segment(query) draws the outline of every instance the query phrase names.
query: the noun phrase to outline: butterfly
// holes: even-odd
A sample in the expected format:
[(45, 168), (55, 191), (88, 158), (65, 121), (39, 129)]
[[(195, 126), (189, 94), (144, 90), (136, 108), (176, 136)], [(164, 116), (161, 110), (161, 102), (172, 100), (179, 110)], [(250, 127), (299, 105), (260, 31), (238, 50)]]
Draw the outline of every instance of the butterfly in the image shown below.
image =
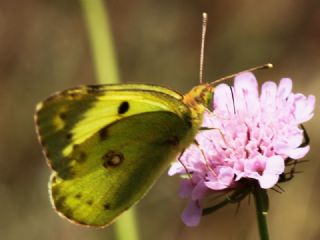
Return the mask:
[[(49, 183), (49, 191), (52, 204), (57, 211), (61, 215), (76, 223), (93, 226), (106, 226), (113, 222), (119, 215), (141, 199), (172, 161), (192, 143), (196, 134), (200, 131), (204, 111), (209, 105), (214, 89), (213, 84), (238, 75), (234, 74), (210, 83), (200, 84), (184, 95), (163, 87), (143, 84), (88, 85), (81, 86), (56, 93), (45, 100), (37, 104), (35, 115), (36, 131), (48, 164), (53, 171)], [(271, 67), (269, 63), (247, 71)]]
[(197, 86), (184, 96), (164, 87), (141, 84), (121, 84), (117, 85), (98, 85), (82, 86), (57, 93), (37, 105), (35, 114), (36, 130), (49, 166), (53, 169), (49, 184), (51, 200), (55, 209), (64, 216), (77, 223), (95, 226), (103, 226), (111, 223), (116, 217), (135, 203), (145, 194), (154, 182), (175, 158), (181, 152), (192, 143), (194, 138), (200, 127), (206, 102), (210, 99), (213, 87), (208, 84)]
[[(196, 87), (184, 96), (172, 90), (158, 86), (142, 84), (117, 84), (113, 85), (97, 85), (81, 86), (56, 93), (36, 105), (35, 117), (36, 131), (49, 167), (53, 170), (49, 183), (49, 192), (52, 205), (60, 215), (75, 223), (92, 226), (106, 226), (110, 224), (122, 213), (143, 197), (155, 181), (174, 159), (180, 153), (191, 144), (201, 125), (205, 104), (209, 101), (213, 87), (209, 84), (202, 84)], [(203, 49), (206, 21), (207, 15), (203, 13), (203, 33), (201, 51), (201, 61), (203, 61)]]
[[(75, 223), (90, 226), (106, 226), (110, 224), (121, 214), (142, 198), (156, 180), (174, 159), (186, 149), (194, 140), (195, 135), (201, 130), (203, 114), (211, 99), (214, 88), (213, 84), (235, 76), (235, 74), (222, 78), (212, 83), (202, 83), (202, 63), (200, 63), (200, 85), (194, 87), (189, 93), (182, 95), (172, 90), (159, 86), (140, 84), (93, 85), (81, 86), (56, 93), (36, 105), (35, 117), (36, 131), (49, 167), (53, 170), (49, 183), (49, 192), (52, 205), (60, 215)], [(270, 66), (264, 65), (249, 70), (262, 69)], [(203, 37), (200, 60), (203, 61)]]

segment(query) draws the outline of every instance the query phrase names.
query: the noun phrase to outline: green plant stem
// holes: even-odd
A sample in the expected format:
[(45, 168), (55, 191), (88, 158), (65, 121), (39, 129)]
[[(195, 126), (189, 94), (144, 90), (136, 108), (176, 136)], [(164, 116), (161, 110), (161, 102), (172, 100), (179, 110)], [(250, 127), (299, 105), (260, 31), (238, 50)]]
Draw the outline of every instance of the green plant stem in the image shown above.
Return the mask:
[(139, 238), (135, 218), (136, 220), (135, 208), (131, 208), (122, 215), (121, 216), (116, 222), (115, 228), (116, 226), (116, 231), (117, 239), (120, 240), (138, 240)]
[[(108, 84), (120, 83), (119, 77), (119, 73), (112, 38), (112, 36), (109, 24), (108, 12), (103, 0), (81, 0), (81, 3), (83, 11), (88, 32), (89, 39), (91, 46), (97, 80), (97, 82), (103, 84), (103, 83)], [(132, 208), (125, 212), (116, 222), (116, 235), (118, 240), (138, 240), (139, 238), (137, 227), (135, 212), (135, 208)]]
[(116, 57), (114, 49), (112, 37), (107, 10), (103, 0), (81, 0), (82, 7), (88, 32), (89, 40), (91, 46), (97, 80), (100, 84), (106, 83), (111, 84), (120, 82), (119, 78), (119, 74)]
[(267, 221), (268, 202), (268, 198), (267, 193), (265, 189), (262, 189), (258, 186), (256, 186), (253, 191), (255, 201), (257, 218), (258, 224), (259, 233), (260, 237), (261, 240), (269, 240), (268, 226)]

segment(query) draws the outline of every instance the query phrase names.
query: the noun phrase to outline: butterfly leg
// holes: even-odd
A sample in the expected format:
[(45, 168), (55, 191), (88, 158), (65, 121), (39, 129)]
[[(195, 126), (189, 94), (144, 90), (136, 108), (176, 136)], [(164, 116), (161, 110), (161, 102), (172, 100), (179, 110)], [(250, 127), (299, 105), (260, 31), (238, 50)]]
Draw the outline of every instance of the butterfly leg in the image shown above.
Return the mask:
[(207, 168), (211, 170), (213, 174), (215, 174), (212, 168), (211, 168), (208, 160), (204, 153), (204, 151), (201, 147), (197, 140), (195, 139), (194, 138), (194, 143), (199, 149), (205, 161)]
[(180, 163), (183, 167), (190, 180), (192, 181), (192, 178), (191, 173), (190, 173), (185, 165), (181, 160), (181, 158), (185, 152), (186, 149), (182, 149), (184, 150), (179, 154), (178, 158), (177, 158)]
[(209, 127), (200, 127), (199, 131), (200, 130), (201, 131), (216, 130), (218, 131), (224, 142), (228, 147), (228, 144), (223, 133), (222, 132), (219, 128), (211, 127), (213, 128)]

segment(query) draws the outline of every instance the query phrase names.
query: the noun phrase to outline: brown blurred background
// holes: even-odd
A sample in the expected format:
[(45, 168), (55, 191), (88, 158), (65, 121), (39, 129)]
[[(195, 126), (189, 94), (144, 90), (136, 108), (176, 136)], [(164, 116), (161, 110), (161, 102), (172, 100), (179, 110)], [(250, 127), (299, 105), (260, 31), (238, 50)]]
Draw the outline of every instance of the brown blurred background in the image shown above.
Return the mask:
[[(320, 2), (316, 0), (281, 0), (260, 1), (248, 0), (231, 1), (169, 0), (158, 1), (136, 0), (127, 1), (109, 0), (107, 4), (120, 68), (122, 82), (139, 82), (157, 84), (185, 92), (198, 83), (200, 38), (201, 32), (201, 12), (206, 11), (209, 16), (208, 34), (205, 54), (205, 78), (209, 80), (270, 61), (275, 65), (274, 69), (256, 73), (261, 81), (272, 79), (277, 81), (282, 77), (291, 77), (294, 82), (294, 91), (320, 96)], [(113, 226), (102, 230), (84, 228), (73, 225), (57, 216), (50, 206), (47, 191), (47, 182), (50, 172), (43, 157), (34, 131), (33, 114), (35, 104), (53, 92), (84, 83), (95, 83), (93, 63), (81, 7), (78, 0), (28, 0), (0, 0), (0, 134), (0, 238), (5, 240), (18, 239), (78, 239), (113, 239)], [(242, 203), (239, 214), (235, 215), (236, 207), (231, 205), (203, 219), (199, 227), (186, 228), (179, 219), (186, 202), (177, 196), (179, 181), (178, 177), (170, 178), (165, 174), (151, 191), (138, 205), (139, 225), (142, 239), (166, 240), (253, 239), (258, 238), (253, 204)], [(286, 191), (283, 195), (270, 191), (271, 204), (269, 218), (270, 236), (274, 239), (320, 239), (320, 160), (318, 156), (320, 136), (317, 123), (320, 119), (317, 114), (306, 126), (311, 139), (311, 150), (306, 159), (312, 160), (297, 167), (305, 173), (296, 176), (291, 182), (281, 185)]]

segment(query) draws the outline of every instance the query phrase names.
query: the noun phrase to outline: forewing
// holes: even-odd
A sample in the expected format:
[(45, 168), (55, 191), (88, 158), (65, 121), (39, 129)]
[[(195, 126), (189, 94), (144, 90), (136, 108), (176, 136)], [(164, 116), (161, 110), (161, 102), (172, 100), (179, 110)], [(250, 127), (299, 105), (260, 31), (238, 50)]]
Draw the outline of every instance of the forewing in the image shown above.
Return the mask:
[(104, 137), (104, 128), (112, 123), (127, 117), (146, 112), (165, 111), (173, 112), (181, 118), (190, 117), (189, 109), (181, 102), (181, 96), (171, 90), (159, 87), (140, 84), (130, 84), (128, 85), (107, 85), (83, 86), (57, 93), (37, 105), (35, 117), (37, 132), (50, 166), (55, 170), (60, 170), (69, 166), (66, 163), (75, 149), (93, 135), (99, 132), (102, 138)]

